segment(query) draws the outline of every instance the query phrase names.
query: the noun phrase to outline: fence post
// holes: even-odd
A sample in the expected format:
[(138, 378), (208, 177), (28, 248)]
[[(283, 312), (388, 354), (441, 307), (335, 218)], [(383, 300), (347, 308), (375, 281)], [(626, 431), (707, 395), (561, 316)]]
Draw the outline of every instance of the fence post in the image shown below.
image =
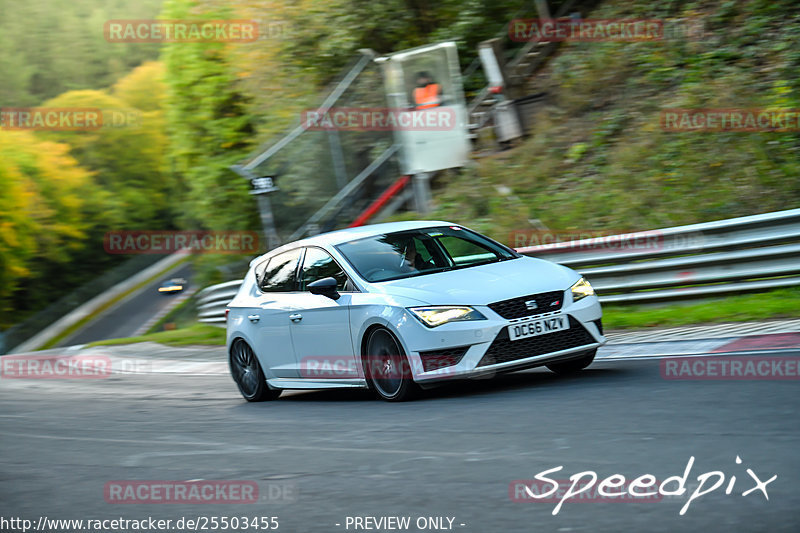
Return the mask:
[(430, 181), (431, 173), (425, 172), (413, 174), (412, 181), (415, 209), (420, 214), (426, 215), (432, 210), (432, 197), (430, 189)]

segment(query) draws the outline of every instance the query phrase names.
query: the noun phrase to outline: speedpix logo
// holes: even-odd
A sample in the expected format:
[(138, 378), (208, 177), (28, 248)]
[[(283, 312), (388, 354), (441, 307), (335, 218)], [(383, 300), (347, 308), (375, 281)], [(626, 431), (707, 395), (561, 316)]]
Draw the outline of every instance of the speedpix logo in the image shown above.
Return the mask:
[[(533, 501), (545, 502), (558, 501), (551, 514), (557, 515), (567, 500), (580, 501), (584, 494), (596, 487), (597, 496), (591, 499), (612, 499), (649, 501), (666, 496), (682, 496), (688, 492), (687, 485), (696, 457), (691, 456), (682, 475), (676, 475), (668, 477), (659, 483), (653, 474), (644, 474), (630, 481), (620, 474), (615, 474), (598, 481), (598, 474), (593, 471), (584, 471), (569, 476), (569, 487), (564, 490), (563, 481), (547, 477), (562, 470), (564, 466), (560, 466), (539, 472), (532, 481), (512, 481), (509, 486), (509, 497), (516, 502)], [(732, 475), (728, 478), (723, 471), (709, 471), (696, 476), (697, 484), (678, 514), (684, 515), (693, 502), (708, 494), (721, 488), (728, 481), (723, 493), (730, 496), (735, 489), (740, 490), (736, 475)], [(769, 500), (767, 485), (773, 482), (779, 476), (773, 475), (765, 480), (750, 468), (746, 468), (747, 480), (753, 483), (748, 489), (741, 492), (741, 496), (761, 493), (765, 499)], [(742, 459), (737, 455), (735, 461), (736, 465), (742, 465)]]

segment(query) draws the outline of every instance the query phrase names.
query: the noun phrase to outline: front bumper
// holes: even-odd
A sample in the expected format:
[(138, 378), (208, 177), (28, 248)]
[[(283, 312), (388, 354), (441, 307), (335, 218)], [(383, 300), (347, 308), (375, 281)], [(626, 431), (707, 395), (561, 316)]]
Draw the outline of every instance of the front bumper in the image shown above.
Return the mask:
[[(576, 302), (569, 301), (558, 311), (537, 314), (523, 318), (505, 319), (486, 306), (475, 306), (488, 320), (449, 323), (435, 328), (427, 328), (417, 320), (406, 321), (400, 336), (410, 360), (414, 380), (422, 386), (450, 379), (463, 379), (492, 377), (498, 373), (520, 370), (581, 357), (586, 352), (605, 344), (606, 340), (601, 331), (601, 307), (595, 295)], [(516, 340), (509, 340), (508, 327), (522, 323), (558, 316), (567, 317), (570, 325), (569, 329)]]

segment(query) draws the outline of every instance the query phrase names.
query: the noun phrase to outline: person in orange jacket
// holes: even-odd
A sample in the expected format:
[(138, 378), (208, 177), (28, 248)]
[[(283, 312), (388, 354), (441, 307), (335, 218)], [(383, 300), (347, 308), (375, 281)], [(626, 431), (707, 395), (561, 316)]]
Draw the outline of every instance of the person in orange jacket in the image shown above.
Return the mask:
[(413, 92), (414, 102), (417, 109), (424, 109), (436, 107), (442, 104), (440, 97), (442, 92), (441, 85), (434, 83), (430, 74), (426, 71), (420, 71), (417, 75), (417, 86)]

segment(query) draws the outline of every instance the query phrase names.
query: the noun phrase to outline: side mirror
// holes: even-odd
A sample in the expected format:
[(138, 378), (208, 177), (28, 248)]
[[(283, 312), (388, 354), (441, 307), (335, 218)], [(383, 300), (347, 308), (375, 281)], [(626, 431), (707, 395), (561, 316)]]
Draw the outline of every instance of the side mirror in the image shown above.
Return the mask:
[(307, 289), (313, 294), (317, 294), (325, 296), (335, 300), (339, 299), (340, 295), (337, 289), (337, 280), (332, 277), (327, 277), (308, 284)]

